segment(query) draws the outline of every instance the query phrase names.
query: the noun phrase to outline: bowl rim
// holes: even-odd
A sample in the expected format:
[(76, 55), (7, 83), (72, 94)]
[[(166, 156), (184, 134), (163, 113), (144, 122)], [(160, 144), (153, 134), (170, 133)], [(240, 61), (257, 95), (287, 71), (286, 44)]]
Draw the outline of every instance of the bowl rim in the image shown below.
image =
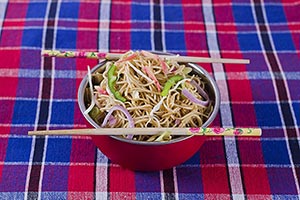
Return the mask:
[[(207, 78), (211, 85), (213, 89), (215, 97), (214, 101), (215, 103), (213, 111), (208, 119), (202, 126), (202, 127), (206, 127), (211, 124), (217, 115), (219, 111), (221, 99), (220, 98), (220, 92), (218, 86), (216, 82), (210, 74), (203, 68), (199, 65), (195, 63), (186, 63), (186, 65), (188, 65), (192, 67), (193, 71), (195, 70), (197, 74), (198, 73), (203, 75)], [(81, 113), (88, 122), (91, 125), (95, 128), (101, 128), (89, 115), (85, 115), (84, 112), (86, 108), (84, 104), (84, 90), (88, 84), (88, 74), (86, 74), (82, 79), (79, 86), (77, 94), (78, 105)], [(111, 138), (122, 142), (139, 145), (163, 145), (175, 143), (183, 141), (191, 138), (194, 137), (193, 135), (181, 137), (167, 141), (163, 142), (159, 141), (151, 141), (153, 142), (141, 141), (131, 140), (112, 135), (110, 135)], [(94, 73), (98, 68), (102, 67), (108, 62), (110, 61), (107, 60), (103, 60), (91, 69), (91, 73)]]

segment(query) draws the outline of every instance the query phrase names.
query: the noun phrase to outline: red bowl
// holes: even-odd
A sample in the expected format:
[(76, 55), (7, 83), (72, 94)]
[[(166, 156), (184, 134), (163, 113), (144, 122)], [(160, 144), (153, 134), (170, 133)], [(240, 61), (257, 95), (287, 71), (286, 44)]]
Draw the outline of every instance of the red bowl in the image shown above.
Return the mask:
[[(167, 169), (180, 164), (186, 161), (196, 153), (205, 141), (205, 136), (188, 136), (182, 137), (166, 142), (152, 142), (136, 141), (118, 137), (116, 136), (91, 136), (92, 140), (102, 153), (108, 157), (111, 161), (129, 169), (141, 171), (150, 171)], [(203, 125), (203, 127), (207, 127), (212, 122), (216, 116), (220, 106), (220, 95), (219, 90), (215, 81), (209, 74), (208, 72), (198, 65), (191, 63), (187, 64), (193, 69), (193, 73), (196, 73), (208, 82), (207, 87), (208, 94), (214, 105), (214, 109), (210, 117)], [(85, 89), (88, 84), (88, 78), (86, 74), (81, 83), (78, 92), (78, 103), (81, 111), (87, 121), (88, 125), (97, 128), (101, 128), (88, 116), (83, 114), (86, 109), (84, 101)], [(105, 60), (91, 70), (92, 73), (100, 69), (105, 64)]]

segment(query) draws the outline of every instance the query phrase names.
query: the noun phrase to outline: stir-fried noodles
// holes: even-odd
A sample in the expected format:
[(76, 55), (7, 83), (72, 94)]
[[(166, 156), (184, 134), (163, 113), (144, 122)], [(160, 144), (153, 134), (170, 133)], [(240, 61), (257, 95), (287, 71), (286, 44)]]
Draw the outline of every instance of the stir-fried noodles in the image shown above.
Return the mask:
[[(92, 78), (93, 96), (89, 96), (89, 87), (85, 94), (87, 107), (91, 105), (91, 99), (94, 98), (95, 104), (89, 114), (100, 127), (112, 127), (116, 128), (127, 127), (201, 127), (204, 122), (208, 119), (213, 109), (212, 103), (209, 98), (204, 88), (206, 83), (196, 74), (191, 74), (191, 68), (172, 60), (164, 60), (156, 55), (146, 51), (129, 51), (122, 56), (117, 62), (107, 62), (103, 70), (92, 74)], [(152, 136), (123, 136), (130, 139), (146, 141), (158, 141), (171, 140), (169, 132), (162, 135)]]

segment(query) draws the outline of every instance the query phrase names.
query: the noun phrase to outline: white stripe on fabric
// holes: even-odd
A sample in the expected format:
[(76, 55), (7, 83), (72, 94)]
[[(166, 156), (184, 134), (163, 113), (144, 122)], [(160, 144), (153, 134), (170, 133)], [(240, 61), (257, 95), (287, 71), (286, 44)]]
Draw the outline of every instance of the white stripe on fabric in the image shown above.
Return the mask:
[[(50, 75), (52, 80), (51, 82), (50, 93), (49, 102), (48, 113), (48, 117), (46, 126), (46, 130), (48, 130), (51, 122), (52, 110), (54, 92), (55, 72), (55, 59), (53, 59), (51, 69), (51, 75)], [(42, 161), (41, 167), (39, 184), (38, 191), (38, 198), (39, 200), (41, 199), (42, 187), (44, 171), (45, 163), (47, 148), (48, 140), (48, 136), (46, 136), (44, 145)], [(61, 0), (58, 0), (57, 3), (57, 9), (55, 18), (54, 22), (53, 39), (53, 48), (56, 49), (56, 45), (57, 29), (58, 22), (61, 5)]]
[(110, 21), (111, 3), (111, 1), (107, 1), (101, 1), (101, 3), (99, 13), (100, 18), (99, 21), (100, 21), (99, 26), (99, 41), (98, 47), (99, 45), (99, 51), (108, 52), (109, 52), (109, 34), (110, 28), (108, 24), (106, 23)]
[(154, 26), (155, 28), (154, 23), (154, 5), (153, 0), (150, 0), (149, 4), (150, 10), (150, 29), (151, 45), (151, 50), (153, 50), (154, 52), (155, 48), (155, 41), (154, 34), (155, 30)]
[[(211, 57), (218, 58), (220, 57), (218, 42), (215, 25), (206, 25), (206, 29), (210, 29), (212, 31), (207, 33), (208, 49), (217, 52), (215, 53), (210, 52)], [(239, 168), (236, 171), (229, 170), (229, 174), (231, 189), (232, 194), (241, 194), (244, 200), (241, 174)], [(229, 140), (224, 137), (226, 156), (228, 161), (231, 163), (239, 164), (239, 161), (237, 153), (236, 144), (236, 140)], [(221, 114), (222, 125), (225, 127), (232, 127), (233, 125), (231, 111), (229, 104), (222, 104), (220, 108)], [(203, 7), (204, 18), (205, 24), (210, 23), (214, 24), (214, 16), (212, 4), (211, 0), (206, 0), (202, 3), (206, 4)], [(229, 101), (229, 97), (227, 83), (223, 76), (223, 80), (217, 79), (221, 77), (216, 76), (216, 80), (220, 88), (221, 97), (221, 101)], [(213, 65), (215, 71), (220, 73), (224, 73), (222, 64), (218, 63)], [(235, 199), (235, 196), (232, 197)]]
[(161, 171), (163, 170), (159, 171), (160, 182), (161, 196), (162, 200), (166, 199), (165, 198), (164, 186), (163, 171)]
[(0, 1), (0, 37), (1, 39), (2, 31), (3, 27), (1, 26), (3, 26), (4, 16), (5, 18), (6, 9), (8, 1), (9, 0), (2, 0), (4, 1)]
[(104, 192), (108, 191), (107, 185), (108, 183), (108, 170), (107, 172), (108, 166), (108, 158), (105, 156), (97, 149), (97, 153), (96, 172), (96, 181), (95, 179), (96, 184), (95, 193), (95, 199), (99, 199), (99, 200), (103, 199), (107, 199), (107, 193)]
[(166, 38), (165, 33), (165, 19), (164, 15), (165, 17), (164, 12), (164, 0), (162, 0), (160, 1), (161, 15), (161, 29), (162, 45), (162, 51), (166, 51), (166, 41), (165, 36)]
[(178, 184), (177, 176), (176, 167), (173, 167), (173, 174), (174, 188), (175, 199), (178, 200), (179, 200), (179, 197)]
[[(108, 186), (108, 159), (102, 152), (97, 149), (96, 153), (97, 159), (95, 164), (96, 166), (95, 195), (95, 199), (99, 200), (104, 199), (108, 199), (108, 193), (105, 191), (108, 191), (107, 184)], [(109, 35), (110, 29), (109, 24), (106, 22), (110, 22), (111, 5), (111, 1), (109, 0), (105, 0), (107, 1), (101, 1), (100, 5), (99, 14), (99, 31), (98, 48), (100, 52), (109, 52), (110, 44), (109, 46), (110, 40)]]
[[(276, 50), (273, 39), (272, 34), (270, 34), (270, 30), (268, 22), (268, 17), (267, 19), (264, 3), (262, 0), (261, 4), (262, 12), (265, 23), (265, 24), (270, 41), (272, 49)], [(289, 91), (288, 85), (285, 79), (285, 74), (277, 54), (276, 51), (272, 54), (274, 54), (276, 61), (278, 64), (279, 69), (282, 73), (283, 80), (287, 95), (287, 99), (291, 99), (291, 97)], [(257, 31), (260, 44), (262, 49), (264, 49), (264, 45), (260, 33), (259, 35), (260, 31), (258, 24), (257, 23), (258, 21), (256, 17), (256, 14), (253, 0), (250, 2), (252, 2), (251, 7)], [(293, 161), (292, 154), (289, 144), (289, 139), (288, 134), (286, 128), (283, 129), (286, 140), (287, 151), (288, 151), (290, 161), (292, 166), (296, 166), (295, 165)], [(300, 197), (300, 189), (299, 182), (295, 168), (296, 167), (292, 167), (293, 176), (295, 180), (295, 184), (298, 194), (299, 199)], [(289, 102), (289, 106), (291, 109), (292, 114), (293, 122), (295, 126), (297, 137), (299, 137), (299, 128), (298, 128), (296, 119), (294, 111), (290, 101)], [(271, 73), (272, 77), (273, 77), (272, 81), (275, 94), (278, 103), (279, 102), (280, 102), (279, 94), (277, 89), (275, 77), (274, 78), (273, 73)], [(277, 104), (280, 115), (281, 121), (281, 122), (284, 126), (285, 128), (285, 124), (283, 114), (279, 103)], [(272, 67), (271, 67), (267, 57), (266, 53), (263, 54), (270, 72), (272, 71)], [(300, 142), (298, 139), (298, 143), (300, 146)]]

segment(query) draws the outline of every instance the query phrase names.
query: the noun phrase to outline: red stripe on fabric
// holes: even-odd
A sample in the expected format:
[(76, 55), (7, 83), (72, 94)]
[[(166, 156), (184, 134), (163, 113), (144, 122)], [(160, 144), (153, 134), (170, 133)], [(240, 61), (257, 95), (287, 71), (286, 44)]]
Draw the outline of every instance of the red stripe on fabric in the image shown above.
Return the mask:
[(131, 24), (130, 22), (120, 21), (112, 21), (110, 25), (110, 28), (113, 29), (118, 29), (116, 30), (120, 29), (124, 29), (124, 31), (129, 30), (131, 28)]
[[(204, 194), (212, 194), (210, 193), (217, 194), (229, 194), (230, 192), (230, 187), (228, 184), (228, 180), (229, 178), (227, 172), (225, 155), (224, 148), (224, 144), (222, 140), (218, 140), (208, 139), (201, 148), (200, 155), (200, 167), (202, 163), (203, 164), (201, 168), (202, 179), (203, 183), (203, 188)], [(206, 165), (210, 166), (211, 167), (202, 167)], [(214, 164), (218, 164), (214, 166), (211, 166), (214, 165)]]
[[(116, 50), (127, 51), (131, 49), (131, 34), (129, 30), (131, 29), (131, 24), (129, 23), (124, 23), (122, 22), (127, 22), (131, 20), (131, 4), (122, 5), (114, 3), (112, 3), (111, 8), (111, 21), (110, 28), (124, 29), (124, 31), (116, 31), (110, 32), (110, 48), (112, 51)], [(119, 23), (112, 23), (117, 20), (119, 20)]]
[(226, 166), (224, 163), (224, 166), (204, 167), (201, 168), (201, 170), (203, 185), (204, 194), (229, 194), (230, 192), (230, 187), (228, 184), (228, 179)]
[[(299, 12), (295, 12), (296, 10), (299, 11), (300, 9), (300, 4), (295, 4), (292, 6), (282, 6), (287, 20), (287, 24), (291, 32), (290, 34), (291, 34), (293, 41), (295, 47), (298, 53), (298, 57), (300, 57), (300, 34), (297, 32), (292, 32), (295, 31), (299, 31), (299, 24), (300, 20), (299, 16)], [(295, 1), (293, 0), (282, 0), (282, 3), (295, 3)], [(295, 23), (297, 24), (294, 24)]]
[[(92, 21), (83, 21), (85, 22), (79, 21), (78, 23), (78, 27), (87, 27), (85, 26), (94, 27), (99, 27), (99, 22), (97, 21), (99, 18), (99, 8), (98, 4), (97, 6), (93, 3), (86, 3), (82, 2), (81, 4), (80, 2), (79, 13), (79, 19), (89, 19)], [(98, 31), (78, 31), (77, 34), (76, 47), (78, 50), (83, 49), (89, 49), (92, 51), (97, 51), (98, 47)], [(77, 72), (82, 71), (84, 77), (87, 73), (87, 66), (90, 66), (91, 69), (98, 64), (98, 60), (94, 59), (91, 59), (80, 58), (76, 59), (76, 70)], [(84, 124), (87, 122), (86, 121), (79, 109), (78, 105), (76, 104), (75, 103), (74, 114), (74, 124)], [(78, 89), (83, 77), (76, 77), (76, 91), (78, 91)], [(75, 148), (72, 144), (72, 149)], [(75, 142), (74, 145), (76, 145)]]
[(136, 191), (135, 186), (135, 174), (134, 172), (123, 168), (119, 166), (110, 166), (109, 177), (109, 184), (110, 182), (109, 188), (109, 192), (113, 193), (116, 192), (134, 192)]
[[(0, 162), (4, 163), (6, 155), (6, 151), (8, 142), (8, 137), (4, 138), (0, 138)], [(2, 177), (3, 168), (4, 164), (0, 164), (0, 184), (2, 181), (1, 179)], [(2, 133), (2, 128), (0, 128), (0, 135), (3, 134), (5, 133), (3, 131)]]
[(18, 83), (18, 79), (15, 77), (0, 77), (0, 82), (1, 84), (5, 83), (5, 86), (1, 87), (0, 88), (0, 96), (7, 97), (15, 97), (16, 95), (16, 90)]
[(230, 79), (232, 80), (228, 80), (228, 88), (229, 86), (230, 96), (231, 102), (249, 102), (253, 101), (252, 92), (250, 84), (250, 81), (245, 79), (246, 80), (234, 80)]
[[(94, 165), (87, 166), (81, 165), (70, 166), (69, 170), (68, 181), (68, 191), (76, 191), (93, 192), (94, 190)], [(93, 195), (92, 193), (92, 197), (93, 199)]]
[(77, 18), (81, 20), (84, 19), (98, 19), (99, 11), (99, 6), (97, 4), (90, 2), (86, 2), (82, 1), (84, 2), (80, 2), (79, 13), (79, 17)]
[(24, 27), (25, 23), (26, 22), (21, 20), (19, 21), (7, 21), (9, 20), (5, 21), (4, 19), (3, 28), (14, 27)]
[(245, 188), (247, 194), (271, 194), (268, 178), (266, 168), (264, 167), (247, 167), (243, 166), (242, 168), (243, 172), (243, 177)]
[[(254, 141), (249, 141), (239, 140), (238, 143), (239, 148), (240, 158), (242, 162), (242, 165), (243, 177), (245, 188), (247, 194), (271, 194), (270, 186), (269, 184), (267, 171), (266, 167), (254, 167), (253, 166), (257, 164), (257, 165), (264, 166), (264, 161), (261, 143), (260, 140)], [(252, 165), (252, 167), (245, 166), (243, 166), (243, 164), (246, 165)]]
[(21, 4), (21, 2), (16, 3), (10, 2), (7, 5), (6, 15), (5, 18), (9, 19), (14, 18), (18, 18), (16, 19), (22, 18), (26, 18), (27, 10), (27, 9), (29, 2), (24, 2), (24, 0)]
[(89, 32), (98, 32), (94, 30), (97, 29), (98, 29), (99, 25), (99, 23), (94, 21), (88, 22), (90, 21), (79, 21), (77, 25), (79, 30), (81, 29), (79, 28), (89, 28), (94, 29)]
[[(0, 100), (0, 113), (1, 111), (0, 118), (0, 123), (3, 124), (12, 124), (12, 120), (14, 111), (14, 107), (15, 101), (13, 100)], [(10, 131), (10, 127), (0, 127), (0, 135), (3, 134), (8, 134)], [(6, 88), (6, 84), (5, 85), (5, 87), (1, 87), (0, 85), (0, 89), (3, 88)], [(6, 82), (1, 82), (2, 81), (0, 77), (0, 82), (3, 83), (5, 83)], [(2, 96), (1, 93), (0, 96)]]
[(253, 104), (244, 104), (236, 103), (238, 104), (232, 103), (232, 111), (235, 124), (235, 126), (240, 127), (255, 127), (257, 126), (257, 122), (255, 117), (256, 115)]
[[(20, 54), (21, 54), (20, 50), (0, 50), (0, 58), (1, 68), (13, 68), (15, 69), (19, 67), (20, 63)], [(3, 37), (1, 37), (1, 39), (0, 43), (2, 43)], [(2, 81), (1, 83), (3, 83)]]
[[(2, 182), (2, 176), (3, 172), (2, 174), (4, 165), (0, 164), (0, 182)], [(6, 149), (6, 146), (5, 147)]]
[(92, 141), (93, 140), (85, 139), (72, 139), (72, 147), (70, 159), (70, 162), (89, 163), (94, 163), (95, 157), (94, 153), (92, 152), (95, 152), (95, 146)]
[[(2, 25), (2, 30), (1, 37), (0, 46), (4, 47), (5, 46), (22, 46), (22, 37), (23, 33), (24, 21), (19, 22), (15, 23), (9, 20), (10, 19), (15, 19), (26, 18), (26, 14), (28, 5), (28, 3), (8, 3), (5, 15), (5, 18)], [(20, 30), (8, 30), (5, 28), (12, 26), (14, 26), (13, 25), (18, 27), (22, 29)]]

